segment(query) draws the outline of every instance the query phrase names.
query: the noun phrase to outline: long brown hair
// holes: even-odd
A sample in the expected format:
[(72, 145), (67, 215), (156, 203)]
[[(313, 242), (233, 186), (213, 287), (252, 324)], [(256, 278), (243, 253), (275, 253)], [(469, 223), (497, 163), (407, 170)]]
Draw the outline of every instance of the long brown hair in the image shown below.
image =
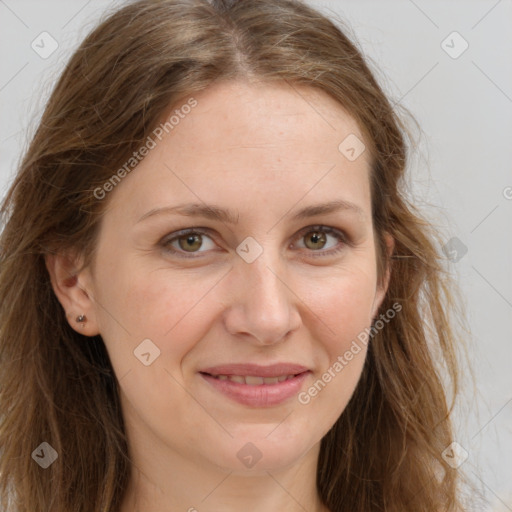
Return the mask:
[[(130, 464), (116, 379), (100, 335), (86, 340), (71, 328), (52, 289), (44, 256), (73, 249), (91, 261), (101, 218), (109, 201), (94, 194), (147, 138), (169, 106), (183, 96), (199, 92), (217, 80), (244, 78), (307, 85), (324, 91), (343, 105), (359, 124), (372, 157), (371, 180), (373, 222), (377, 248), (379, 280), (389, 264), (392, 278), (380, 311), (389, 310), (396, 301), (403, 307), (391, 323), (372, 337), (361, 379), (346, 409), (322, 441), (317, 476), (318, 491), (327, 508), (337, 512), (462, 510), (458, 495), (460, 472), (449, 467), (441, 453), (453, 440), (450, 414), (459, 389), (457, 338), (450, 316), (455, 310), (454, 285), (443, 266), (438, 235), (403, 193), (407, 160), (406, 127), (377, 82), (361, 52), (337, 25), (304, 3), (293, 0), (140, 0), (125, 6), (105, 19), (76, 50), (54, 89), (35, 134), (1, 208), (3, 230), (0, 239), (0, 474), (0, 508), (20, 512), (117, 511), (130, 476)], [(48, 442), (59, 456), (48, 469), (41, 469), (31, 455), (42, 442)], [(387, 231), (395, 238), (394, 254), (388, 259), (384, 236)], [(450, 384), (452, 400), (448, 399), (446, 376)]]

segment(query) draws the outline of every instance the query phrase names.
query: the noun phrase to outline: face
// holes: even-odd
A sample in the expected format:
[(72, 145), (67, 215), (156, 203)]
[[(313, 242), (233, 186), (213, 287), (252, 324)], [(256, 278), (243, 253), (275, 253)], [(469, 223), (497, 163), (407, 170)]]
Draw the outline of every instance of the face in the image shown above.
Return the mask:
[[(196, 106), (180, 110), (188, 97), (164, 115), (165, 120), (178, 108), (182, 116), (142, 161), (107, 197), (108, 207), (102, 220), (95, 263), (80, 278), (93, 300), (88, 311), (88, 329), (96, 328), (103, 338), (120, 385), (122, 405), (129, 437), (147, 440), (143, 450), (165, 451), (198, 463), (246, 472), (257, 458), (256, 471), (281, 469), (318, 450), (319, 442), (343, 412), (360, 377), (366, 353), (366, 345), (339, 369), (337, 365), (359, 334), (369, 327), (385, 292), (377, 283), (375, 242), (372, 229), (368, 150), (354, 160), (338, 148), (348, 135), (364, 139), (356, 123), (338, 103), (323, 93), (307, 87), (223, 82), (195, 95)], [(336, 203), (338, 208), (314, 211), (312, 207)]]

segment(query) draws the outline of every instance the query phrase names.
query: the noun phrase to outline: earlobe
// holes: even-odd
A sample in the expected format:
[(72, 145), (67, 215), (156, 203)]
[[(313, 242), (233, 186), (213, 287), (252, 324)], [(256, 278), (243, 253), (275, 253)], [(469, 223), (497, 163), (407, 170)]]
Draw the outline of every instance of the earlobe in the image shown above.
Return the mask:
[(80, 267), (81, 261), (76, 257), (69, 254), (60, 253), (58, 254), (46, 254), (45, 259), (45, 264), (49, 274), (52, 287), (56, 296), (66, 313), (66, 317), (72, 328), (81, 334), (88, 336), (94, 336), (99, 334), (95, 313), (96, 309), (92, 293), (92, 285), (89, 271)]

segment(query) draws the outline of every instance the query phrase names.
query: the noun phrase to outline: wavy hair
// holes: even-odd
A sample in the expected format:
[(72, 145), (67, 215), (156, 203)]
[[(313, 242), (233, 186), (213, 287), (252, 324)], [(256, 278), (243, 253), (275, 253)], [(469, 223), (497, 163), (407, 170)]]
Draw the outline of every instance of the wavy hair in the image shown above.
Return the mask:
[[(405, 177), (408, 160), (407, 126), (382, 90), (361, 51), (336, 22), (299, 0), (136, 0), (109, 14), (86, 38), (72, 56), (54, 88), (41, 119), (1, 207), (0, 274), (0, 509), (16, 512), (117, 512), (129, 481), (130, 463), (116, 378), (100, 335), (86, 340), (71, 328), (52, 288), (45, 262), (46, 255), (72, 250), (82, 254), (86, 266), (93, 256), (100, 222), (109, 198), (99, 201), (93, 193), (141, 146), (167, 109), (181, 97), (201, 91), (215, 81), (242, 79), (307, 85), (323, 91), (340, 103), (358, 122), (372, 157), (370, 178), (374, 233), (376, 240), (379, 283), (389, 266), (391, 274), (388, 290), (380, 310), (385, 311), (398, 301), (402, 308), (391, 323), (371, 338), (361, 378), (347, 408), (322, 440), (317, 473), (317, 489), (324, 504), (333, 512), (403, 511), (430, 512), (463, 510), (459, 496), (461, 473), (447, 465), (441, 453), (453, 441), (451, 415), (460, 387), (459, 340), (453, 326), (457, 304), (453, 297), (456, 284), (450, 278), (438, 247), (439, 235), (407, 197)], [(41, 470), (30, 455), (45, 440), (60, 454), (49, 469)], [(395, 240), (394, 253), (388, 258), (384, 236), (388, 232)]]

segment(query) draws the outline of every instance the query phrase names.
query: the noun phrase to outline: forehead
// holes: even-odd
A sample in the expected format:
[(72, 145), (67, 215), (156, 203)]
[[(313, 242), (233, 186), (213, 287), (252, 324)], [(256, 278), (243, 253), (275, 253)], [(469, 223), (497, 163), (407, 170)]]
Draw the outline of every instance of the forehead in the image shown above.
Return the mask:
[[(186, 146), (190, 149), (195, 142), (200, 148), (211, 146), (218, 148), (231, 149), (241, 145), (249, 145), (253, 150), (271, 151), (275, 149), (286, 152), (286, 143), (309, 142), (302, 147), (314, 156), (315, 146), (318, 152), (327, 149), (338, 151), (338, 138), (344, 134), (355, 134), (362, 138), (356, 122), (348, 113), (341, 104), (319, 89), (286, 82), (277, 82), (273, 83), (229, 81), (216, 83), (195, 96), (197, 105), (190, 114), (180, 121), (181, 129), (173, 128), (171, 136), (175, 138), (175, 143), (185, 143), (184, 138), (188, 138)], [(163, 120), (180, 107), (180, 101), (164, 115)], [(300, 148), (294, 146), (294, 151)]]
[(342, 142), (355, 136), (363, 144), (363, 136), (356, 122), (339, 103), (325, 93), (316, 89), (283, 82), (270, 84), (239, 82), (220, 82), (192, 96), (195, 102), (194, 108), (182, 107), (191, 103), (188, 95), (162, 114), (162, 126), (168, 122), (161, 141), (154, 137), (155, 146), (117, 188), (111, 199), (115, 207), (123, 208), (130, 204), (130, 212), (124, 212), (133, 219), (149, 208), (183, 202), (214, 202), (239, 211), (251, 201), (252, 207), (270, 208), (276, 214), (282, 214), (283, 207), (303, 199), (334, 200), (349, 196), (364, 208), (364, 203), (369, 204), (368, 172), (370, 156), (365, 151), (355, 160), (348, 159)]

